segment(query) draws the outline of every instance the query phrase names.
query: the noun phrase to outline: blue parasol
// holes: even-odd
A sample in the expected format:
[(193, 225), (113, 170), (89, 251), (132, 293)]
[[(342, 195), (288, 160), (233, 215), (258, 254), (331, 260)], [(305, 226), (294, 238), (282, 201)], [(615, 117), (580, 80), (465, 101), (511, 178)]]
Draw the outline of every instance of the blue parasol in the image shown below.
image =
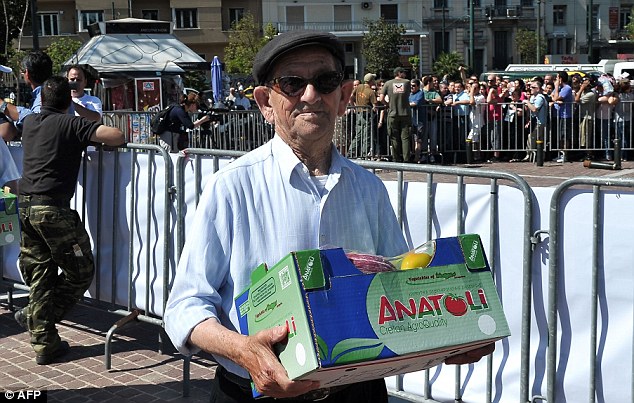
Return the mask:
[(215, 55), (211, 64), (211, 85), (214, 95), (214, 102), (220, 102), (224, 100), (223, 91), (222, 68), (219, 58)]

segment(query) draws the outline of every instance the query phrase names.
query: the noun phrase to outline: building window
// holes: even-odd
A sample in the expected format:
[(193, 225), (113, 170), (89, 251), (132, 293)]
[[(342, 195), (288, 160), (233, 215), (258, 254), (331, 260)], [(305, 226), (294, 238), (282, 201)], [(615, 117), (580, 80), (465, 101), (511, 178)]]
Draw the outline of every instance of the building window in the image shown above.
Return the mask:
[(632, 14), (632, 9), (633, 5), (631, 4), (624, 4), (620, 6), (619, 25), (619, 29), (622, 30), (628, 29), (625, 27), (630, 23), (630, 19)]
[(197, 9), (193, 8), (179, 8), (174, 10), (175, 15), (176, 27), (178, 29), (187, 29), (198, 28), (197, 13)]
[(450, 32), (447, 30), (443, 31), (445, 32), (441, 31), (434, 32), (433, 38), (434, 42), (434, 60), (438, 58), (440, 54), (448, 52), (450, 45), (449, 40), (449, 36)]
[(556, 25), (566, 25), (566, 10), (567, 6), (565, 5), (553, 5), (553, 24)]
[(447, 9), (448, 7), (448, 0), (434, 0), (434, 8), (437, 9)]
[(350, 31), (355, 30), (351, 23), (352, 19), (352, 11), (350, 5), (334, 5), (333, 9), (335, 26), (334, 27), (334, 31)]
[(304, 15), (304, 6), (286, 6), (286, 20), (288, 25), (288, 29), (292, 30), (295, 29), (305, 29), (304, 22), (305, 22)]
[(142, 10), (142, 18), (145, 19), (158, 21), (159, 19), (159, 15), (158, 10), (152, 9), (150, 10)]
[(383, 3), (380, 7), (380, 14), (381, 16), (386, 22), (391, 23), (397, 23), (398, 21), (398, 5), (396, 4), (391, 4), (387, 5)]
[(572, 38), (554, 38), (549, 40), (548, 52), (552, 54), (570, 54), (574, 52), (572, 52), (573, 42)]
[[(534, 0), (521, 0), (521, 6), (524, 7), (534, 7)], [(540, 1), (542, 0), (537, 0)]]
[(39, 35), (44, 36), (54, 36), (59, 35), (59, 13), (38, 13), (39, 27)]
[(244, 14), (244, 8), (230, 8), (229, 11), (229, 20), (230, 24), (232, 27), (236, 24), (243, 18)]
[(96, 22), (104, 22), (104, 14), (103, 10), (87, 10), (85, 11), (80, 11), (80, 17), (79, 21), (80, 23), (79, 30), (84, 31), (88, 29), (88, 26)]

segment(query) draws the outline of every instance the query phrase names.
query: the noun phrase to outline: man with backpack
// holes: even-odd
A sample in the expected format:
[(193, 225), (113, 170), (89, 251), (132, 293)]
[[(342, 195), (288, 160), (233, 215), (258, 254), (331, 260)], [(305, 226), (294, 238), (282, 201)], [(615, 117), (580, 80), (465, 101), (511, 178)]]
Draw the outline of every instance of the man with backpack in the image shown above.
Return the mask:
[(189, 113), (197, 113), (200, 102), (199, 96), (193, 92), (182, 98), (180, 104), (173, 104), (158, 113), (151, 121), (151, 129), (153, 133), (159, 136), (159, 145), (169, 152), (177, 152), (186, 148), (190, 145), (187, 131), (198, 127), (205, 122), (209, 120), (209, 116), (205, 115), (194, 122), (190, 119)]

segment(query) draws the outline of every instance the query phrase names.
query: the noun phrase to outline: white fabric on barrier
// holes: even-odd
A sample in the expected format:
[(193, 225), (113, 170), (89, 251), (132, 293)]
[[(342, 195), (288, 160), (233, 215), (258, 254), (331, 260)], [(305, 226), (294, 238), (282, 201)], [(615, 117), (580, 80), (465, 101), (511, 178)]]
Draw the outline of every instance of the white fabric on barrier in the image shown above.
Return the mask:
[[(160, 316), (162, 312), (163, 226), (164, 164), (159, 157), (151, 165), (154, 173), (148, 178), (148, 154), (139, 154), (136, 175), (137, 185), (136, 214), (133, 227), (129, 226), (131, 200), (130, 153), (120, 153), (117, 183), (119, 194), (118, 209), (114, 210), (113, 193), (105, 192), (98, 210), (97, 153), (92, 152), (87, 166), (88, 184), (86, 191), (89, 207), (85, 223), (91, 235), (99, 265), (99, 291), (93, 283), (88, 295), (103, 301), (112, 301), (112, 257), (116, 259), (116, 302), (127, 307), (128, 261), (129, 242), (132, 235), (133, 285), (132, 308), (146, 309)], [(634, 193), (606, 191), (601, 201), (603, 232), (600, 246), (603, 271), (599, 289), (598, 371), (597, 402), (631, 401), (633, 290), (633, 273), (634, 249), (628, 235), (634, 233), (634, 221), (628, 218), (634, 202)], [(559, 394), (556, 402), (586, 402), (589, 391), (590, 336), (590, 285), (592, 230), (592, 190), (569, 190), (562, 201), (560, 269), (565, 291), (559, 294), (560, 310), (558, 374)], [(523, 242), (524, 202), (522, 192), (510, 186), (499, 186), (500, 221), (498, 226), (500, 245), (499, 254), (490, 257), (490, 185), (465, 185), (465, 231), (480, 234), (489, 259), (494, 263), (494, 272), (512, 335), (498, 344), (493, 357), (493, 402), (513, 402), (519, 400)], [(547, 308), (548, 282), (548, 239), (545, 235), (533, 254), (532, 322), (530, 332), (530, 359), (529, 396), (546, 395)], [(427, 183), (408, 183), (404, 192), (405, 202), (404, 228), (407, 241), (413, 247), (426, 241)], [(457, 206), (457, 184), (434, 184), (435, 207), (432, 238), (453, 236), (458, 233)], [(486, 391), (486, 359), (474, 365), (463, 366), (461, 382), (465, 403), (483, 402)], [(454, 402), (454, 366), (439, 366), (430, 371), (433, 398), (441, 402)], [(534, 188), (535, 217), (532, 229), (548, 229), (550, 204), (554, 188)], [(193, 164), (189, 161), (185, 168), (186, 229), (191, 223), (196, 201)], [(3, 248), (3, 278), (21, 281), (17, 265), (18, 246), (14, 244)], [(423, 372), (404, 375), (404, 391), (422, 396), (424, 377)], [(104, 153), (103, 189), (114, 189), (114, 159), (112, 153)], [(397, 206), (397, 183), (386, 182), (393, 206)], [(152, 224), (149, 241), (145, 241), (148, 203), (154, 207), (148, 217)], [(170, 225), (169, 244), (175, 256), (175, 220)], [(211, 170), (211, 159), (201, 158), (203, 177)], [(17, 164), (21, 166), (21, 148), (10, 147)], [(112, 245), (112, 230), (109, 223), (117, 221), (116, 245)], [(104, 226), (100, 234), (96, 234), (98, 211)], [(149, 272), (150, 298), (145, 302), (145, 290), (148, 284), (146, 268)], [(388, 386), (395, 388), (395, 377), (387, 378)], [(79, 186), (76, 199), (81, 202), (83, 191)], [(175, 263), (172, 258), (168, 266), (173, 270)]]

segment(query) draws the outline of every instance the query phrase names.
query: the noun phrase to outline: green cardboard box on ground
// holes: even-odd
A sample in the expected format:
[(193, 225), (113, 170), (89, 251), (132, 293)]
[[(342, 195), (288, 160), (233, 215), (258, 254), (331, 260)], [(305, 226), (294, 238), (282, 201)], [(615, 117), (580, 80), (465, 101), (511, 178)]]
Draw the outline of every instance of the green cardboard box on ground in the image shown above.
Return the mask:
[(285, 324), (289, 330), (288, 343), (278, 346), (279, 358), (291, 379), (319, 380), (323, 388), (416, 371), (435, 366), (449, 357), (507, 337), (510, 333), (485, 255), (478, 235), (468, 235), (433, 240), (435, 251), (428, 268), (364, 274), (355, 267), (342, 249), (310, 250), (292, 252), (270, 268), (262, 264), (252, 273), (252, 286), (236, 298), (242, 334), (254, 334), (263, 329)]
[(0, 191), (0, 246), (11, 244), (11, 243), (20, 241), (20, 226), (18, 212), (18, 204), (16, 195), (3, 190), (4, 191)]

